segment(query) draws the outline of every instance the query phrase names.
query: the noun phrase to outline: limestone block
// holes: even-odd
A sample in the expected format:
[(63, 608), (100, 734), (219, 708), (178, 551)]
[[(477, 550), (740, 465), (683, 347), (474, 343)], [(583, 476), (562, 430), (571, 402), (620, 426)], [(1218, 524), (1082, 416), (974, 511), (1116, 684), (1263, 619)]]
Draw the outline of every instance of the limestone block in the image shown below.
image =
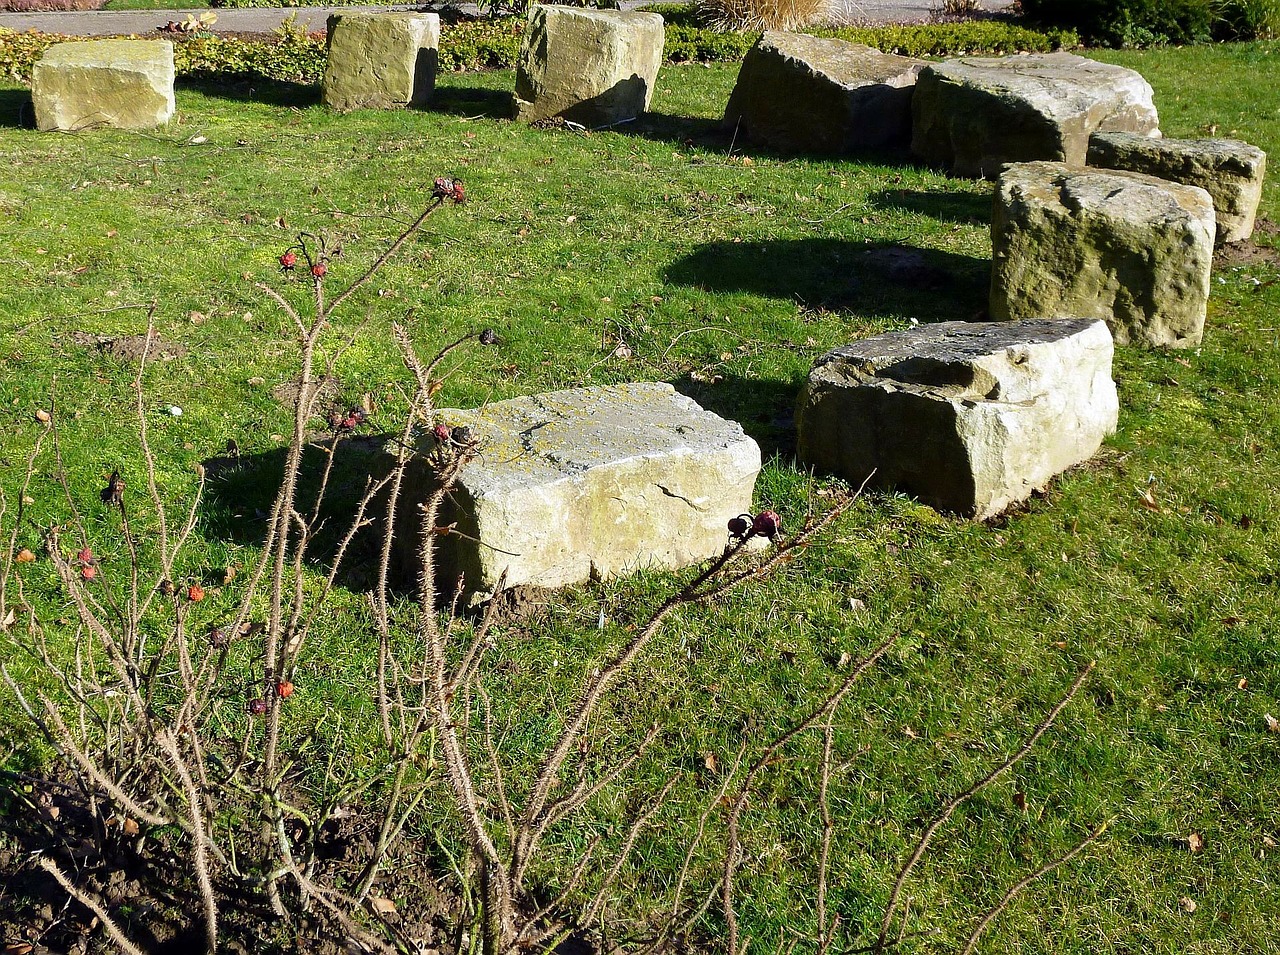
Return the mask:
[(1205, 190), (1130, 172), (1094, 169), (1073, 169), (1058, 163), (1028, 163), (1009, 166), (997, 183), (992, 225), (993, 265), (989, 313), (993, 320), (1040, 318), (1064, 315), (1103, 319), (1109, 324), (1116, 343), (1178, 348), (1193, 347), (1201, 342), (1209, 291), (1215, 228), (1213, 203)]
[(1258, 148), (1237, 140), (1221, 139), (1180, 140), (1172, 139), (1154, 139), (1122, 133), (1096, 133), (1089, 139), (1088, 165), (1143, 173), (1167, 180), (1201, 187), (1208, 192), (1214, 204), (1217, 227), (1216, 241), (1219, 245), (1246, 240), (1252, 233), (1266, 169), (1266, 153)]
[(912, 151), (929, 164), (947, 167), (957, 176), (995, 177), (1003, 164), (1041, 160), (1061, 161), (1074, 165), (1084, 165), (1090, 135), (1097, 130), (1131, 132), (1145, 136), (1159, 136), (1158, 118), (1150, 85), (1135, 71), (1065, 53), (1051, 53), (992, 58), (966, 57), (929, 65), (921, 71), (913, 100)]
[[(438, 418), (452, 427), (470, 425), (482, 451), (464, 470), (444, 518), (468, 536), (450, 535), (437, 538), (437, 565), (447, 582), (464, 573), (468, 592), (490, 592), (505, 569), (507, 585), (528, 584), (551, 588), (651, 567), (678, 568), (721, 553), (727, 539), (727, 520), (749, 509), (761, 459), (759, 448), (738, 425), (707, 411), (666, 384), (640, 383), (560, 391), (490, 404), (476, 410), (441, 410)], [(435, 446), (430, 434), (420, 439), (423, 451)], [(427, 483), (409, 498), (424, 499)]]
[(328, 57), (323, 82), (323, 101), (328, 107), (344, 111), (362, 108), (389, 108), (426, 105), (433, 91), (438, 67), (439, 15), (432, 13), (381, 12), (355, 11), (333, 14), (328, 19)]
[(1091, 457), (1117, 424), (1118, 400), (1112, 373), (1113, 341), (1104, 323), (1079, 318), (1006, 323), (947, 322), (881, 335), (838, 348), (818, 360), (801, 394), (797, 413), (798, 451), (802, 463), (861, 484), (874, 470), (873, 485), (905, 489), (938, 509), (984, 520), (1023, 500), (1062, 471)]
[(912, 93), (923, 61), (888, 54), (864, 45), (785, 32), (765, 32), (745, 57), (724, 115), (724, 126), (747, 139), (784, 152), (839, 153), (893, 146), (905, 146), (910, 138)]
[(664, 20), (659, 14), (628, 11), (598, 10), (547, 5), (532, 6), (518, 61), (515, 91), (515, 118), (528, 123), (557, 116), (594, 128), (635, 118), (648, 109), (662, 57), (664, 38)]
[(58, 43), (48, 48), (34, 66), (32, 76), (32, 98), (38, 129), (68, 131), (104, 126), (128, 129), (150, 129), (168, 122), (174, 112), (174, 48), (170, 41), (108, 39)]

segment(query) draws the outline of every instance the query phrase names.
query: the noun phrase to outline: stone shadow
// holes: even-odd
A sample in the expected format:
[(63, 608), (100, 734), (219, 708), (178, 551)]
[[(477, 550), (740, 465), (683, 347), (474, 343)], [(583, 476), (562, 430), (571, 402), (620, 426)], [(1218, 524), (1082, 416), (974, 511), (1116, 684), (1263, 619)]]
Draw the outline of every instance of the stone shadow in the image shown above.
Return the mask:
[(477, 87), (437, 86), (425, 107), (427, 111), (471, 118), (482, 118), (510, 120), (513, 110), (513, 95), (511, 91)]
[(321, 88), (319, 84), (305, 84), (269, 78), (254, 74), (246, 74), (229, 77), (223, 74), (197, 72), (178, 78), (177, 85), (189, 88), (208, 96), (241, 102), (257, 102), (273, 106), (305, 108), (319, 104), (321, 100)]
[(767, 297), (795, 301), (805, 307), (869, 314), (904, 314), (925, 322), (973, 320), (984, 314), (988, 297), (990, 260), (955, 253), (890, 243), (860, 244), (833, 238), (806, 238), (802, 239), (736, 243), (721, 241), (706, 244), (668, 266), (663, 276), (669, 283), (716, 292), (748, 292)]
[(785, 459), (794, 458), (796, 446), (794, 414), (797, 399), (804, 382), (802, 376), (790, 381), (782, 381), (742, 377), (729, 373), (716, 382), (698, 381), (686, 376), (670, 381), (677, 391), (691, 398), (704, 408), (741, 425), (746, 433), (760, 446), (765, 461), (775, 454)]
[(23, 89), (0, 90), (0, 127), (35, 129), (35, 116), (30, 91)]
[(944, 222), (983, 226), (989, 226), (992, 216), (993, 198), (991, 194), (980, 196), (965, 192), (908, 190), (883, 190), (869, 194), (869, 202), (878, 209), (915, 212)]
[[(210, 535), (241, 545), (259, 548), (264, 543), (272, 506), (284, 476), (285, 452), (282, 448), (258, 454), (218, 456), (205, 460), (206, 486), (201, 515), (202, 525)], [(384, 473), (389, 464), (388, 435), (353, 435), (338, 442), (316, 536), (308, 551), (307, 564), (327, 569), (332, 563), (340, 543), (350, 525), (370, 475)], [(347, 550), (337, 580), (342, 586), (357, 592), (367, 592), (376, 585), (377, 556), (382, 537), (383, 508), (373, 505), (365, 513), (373, 522), (356, 536)], [(318, 433), (304, 455), (299, 480), (301, 512), (309, 516), (318, 492), (330, 435)]]

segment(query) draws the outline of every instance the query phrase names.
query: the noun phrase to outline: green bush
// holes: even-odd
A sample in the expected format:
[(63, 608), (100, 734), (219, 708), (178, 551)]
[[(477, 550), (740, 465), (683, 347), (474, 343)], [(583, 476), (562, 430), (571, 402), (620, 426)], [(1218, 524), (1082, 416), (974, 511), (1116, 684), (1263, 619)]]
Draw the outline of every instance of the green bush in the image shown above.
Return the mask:
[(1022, 0), (1023, 13), (1034, 22), (1076, 30), (1087, 41), (1116, 47), (1147, 46), (1162, 43), (1182, 44), (1204, 42), (1212, 38), (1218, 0)]
[(1224, 40), (1247, 40), (1280, 37), (1280, 0), (1215, 0), (1213, 30), (1214, 38)]
[[(318, 83), (323, 75), (326, 56), (324, 38), (284, 28), (275, 42), (206, 34), (176, 39), (175, 64), (178, 76), (260, 78), (301, 83)], [(1068, 30), (1037, 32), (994, 20), (971, 23), (830, 29), (815, 32), (910, 56), (949, 55), (974, 52), (1010, 53), (1020, 51), (1044, 51), (1077, 46), (1079, 38)], [(439, 59), (441, 69), (450, 71), (514, 67), (526, 23), (522, 17), (462, 21), (445, 25), (440, 38)], [(667, 24), (665, 58), (672, 62), (740, 61), (759, 34), (739, 32), (719, 33), (700, 26), (678, 8)], [(33, 32), (19, 33), (0, 29), (0, 73), (18, 81), (29, 82), (32, 64), (49, 45), (70, 38)]]

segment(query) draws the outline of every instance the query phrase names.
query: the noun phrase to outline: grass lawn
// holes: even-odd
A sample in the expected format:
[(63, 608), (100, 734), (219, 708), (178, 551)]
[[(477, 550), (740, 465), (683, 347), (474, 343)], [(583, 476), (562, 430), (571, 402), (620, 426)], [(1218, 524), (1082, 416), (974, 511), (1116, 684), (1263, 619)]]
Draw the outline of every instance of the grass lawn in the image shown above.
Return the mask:
[[(558, 388), (637, 380), (666, 381), (747, 428), (767, 455), (756, 497), (792, 527), (826, 499), (794, 461), (790, 416), (799, 385), (816, 356), (851, 339), (920, 322), (975, 318), (987, 304), (990, 187), (902, 164), (785, 158), (733, 145), (716, 130), (737, 66), (664, 67), (649, 118), (590, 136), (502, 121), (511, 73), (443, 75), (431, 112), (329, 114), (310, 87), (180, 87), (177, 121), (158, 133), (40, 134), (17, 125), (27, 93), (0, 88), (0, 410), (0, 487), (15, 501), (40, 409), (55, 406), (67, 479), (109, 576), (125, 559), (95, 494), (114, 467), (143, 487), (130, 385), (137, 367), (94, 346), (97, 337), (142, 333), (151, 301), (159, 336), (184, 350), (146, 371), (146, 414), (162, 492), (177, 505), (190, 497), (195, 466), (239, 446), (241, 469), (211, 485), (183, 573), (193, 580), (252, 561), (292, 421), (272, 390), (297, 374), (288, 320), (252, 283), (266, 280), (301, 302), (305, 292), (276, 273), (276, 258), (301, 230), (330, 237), (333, 281), (352, 279), (426, 203), (435, 175), (464, 178), (471, 202), (442, 212), (344, 311), (334, 406), (373, 401), (373, 426), (392, 427), (405, 387), (389, 323), (407, 322), (425, 353), (482, 326), (497, 329), (501, 347), (458, 357), (439, 400), (458, 407)], [(1216, 268), (1204, 347), (1190, 352), (1117, 351), (1121, 425), (1093, 462), (1058, 479), (1045, 498), (990, 526), (949, 519), (900, 495), (870, 494), (778, 576), (706, 608), (684, 611), (625, 677), (593, 732), (594, 748), (624, 750), (657, 719), (662, 743), (573, 823), (557, 830), (535, 881), (558, 887), (596, 830), (616, 849), (631, 815), (670, 778), (674, 795), (642, 837), (605, 919), (610, 937), (627, 937), (669, 896), (697, 820), (743, 746), (749, 760), (826, 696), (852, 658), (896, 634), (894, 650), (851, 692), (836, 721), (830, 906), (841, 926), (835, 951), (860, 951), (873, 940), (898, 868), (940, 806), (1011, 754), (1086, 663), (1097, 671), (1025, 761), (958, 811), (909, 880), (904, 952), (956, 951), (1006, 889), (1110, 819), (1108, 831), (1078, 857), (1030, 886), (985, 932), (981, 952), (1280, 952), (1280, 734), (1280, 649), (1275, 626), (1280, 555), (1280, 250), (1269, 222), (1252, 250)], [(627, 626), (672, 587), (676, 575), (647, 574), (561, 593), (532, 623), (502, 631), (484, 662), (508, 779), (521, 779), (573, 703), (583, 677), (628, 639)], [(770, 952), (793, 933), (814, 950), (820, 734), (807, 734), (764, 777), (744, 816), (738, 911), (753, 951)], [(355, 587), (340, 589), (297, 674), (293, 729), (301, 783), (321, 795), (373, 769), (361, 755), (376, 734), (367, 605)], [(1166, 136), (1237, 136), (1280, 156), (1280, 44), (1098, 54), (1142, 72), (1153, 85)], [(19, 545), (39, 550), (40, 530), (69, 516), (48, 456), (39, 464)], [(916, 249), (948, 278), (939, 289), (904, 286), (876, 269), (867, 251), (892, 244)], [(7, 697), (0, 716), (0, 766), (35, 771), (50, 757)], [(441, 802), (427, 800), (409, 828), (438, 840), (442, 869), (460, 834)], [(47, 560), (18, 567), (28, 599), (53, 618), (64, 612)], [(690, 876), (709, 892), (723, 865), (722, 816)], [(222, 620), (238, 598), (233, 580), (200, 605), (193, 630)], [(698, 924), (694, 944), (715, 950), (724, 925), (715, 904)], [(0, 657), (20, 680), (38, 681), (28, 657), (0, 642)], [(1280, 190), (1267, 183), (1261, 214), (1280, 222)]]

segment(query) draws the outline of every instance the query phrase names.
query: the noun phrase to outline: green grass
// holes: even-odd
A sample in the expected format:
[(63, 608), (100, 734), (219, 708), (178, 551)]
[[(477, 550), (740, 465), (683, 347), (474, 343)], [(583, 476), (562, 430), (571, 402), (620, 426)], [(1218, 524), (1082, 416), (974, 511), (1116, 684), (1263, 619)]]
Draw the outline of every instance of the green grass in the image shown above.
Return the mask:
[(211, 5), (205, 0), (108, 0), (103, 9), (115, 11), (141, 10), (196, 9), (205, 9)]
[[(971, 318), (985, 306), (990, 187), (891, 162), (791, 159), (735, 148), (713, 129), (737, 72), (732, 66), (664, 68), (648, 120), (591, 136), (521, 127), (499, 120), (510, 73), (445, 75), (434, 112), (328, 114), (308, 87), (180, 88), (178, 121), (156, 134), (43, 135), (13, 126), (26, 93), (0, 91), (0, 159), (9, 171), (0, 186), (0, 484), (13, 499), (38, 409), (56, 402), (66, 471), (95, 536), (113, 539), (94, 494), (114, 466), (141, 486), (127, 365), (73, 343), (71, 333), (139, 333), (152, 300), (159, 334), (188, 352), (147, 372), (147, 415), (163, 492), (177, 504), (189, 495), (195, 466), (237, 441), (248, 475), (213, 487), (185, 573), (195, 577), (250, 560), (288, 418), (269, 390), (294, 373), (288, 323), (251, 282), (280, 284), (274, 261), (298, 230), (327, 233), (346, 250), (331, 268), (335, 282), (354, 276), (426, 201), (434, 175), (462, 176), (472, 202), (438, 217), (345, 313), (352, 345), (336, 362), (343, 403), (372, 392), (383, 425), (401, 404), (390, 321), (407, 319), (426, 352), (475, 327), (495, 326), (504, 344), (460, 359), (442, 397), (459, 406), (570, 386), (633, 380), (669, 380), (710, 408), (742, 422), (769, 456), (756, 496), (792, 526), (822, 500), (794, 461), (786, 419), (812, 360), (849, 339), (921, 321)], [(1274, 626), (1280, 548), (1280, 380), (1277, 266), (1263, 261), (1217, 271), (1204, 347), (1188, 353), (1119, 351), (1120, 428), (1093, 463), (1061, 477), (1048, 496), (993, 527), (946, 519), (900, 495), (870, 495), (780, 576), (708, 608), (685, 611), (630, 675), (597, 725), (597, 748), (615, 751), (661, 717), (665, 744), (558, 840), (537, 874), (551, 886), (565, 879), (565, 858), (598, 824), (620, 826), (673, 773), (676, 796), (641, 842), (610, 922), (625, 927), (668, 893), (699, 813), (742, 743), (752, 752), (807, 712), (839, 678), (839, 660), (898, 634), (896, 649), (848, 698), (836, 728), (832, 902), (854, 950), (870, 941), (899, 863), (942, 802), (1010, 754), (1087, 660), (1099, 661), (1095, 678), (1023, 764), (956, 815), (912, 879), (906, 952), (954, 951), (1004, 889), (1110, 817), (1111, 828), (1085, 855), (1034, 885), (987, 931), (982, 952), (1264, 952), (1280, 950), (1276, 855), (1263, 838), (1280, 838), (1280, 737), (1268, 733), (1264, 713), (1280, 714), (1280, 658)], [(673, 583), (651, 574), (564, 593), (529, 633), (507, 631), (488, 656), (487, 681), (515, 780), (565, 715), (582, 676), (627, 638), (626, 625)], [(758, 952), (772, 951), (781, 930), (812, 934), (818, 819), (814, 765), (821, 739), (810, 735), (767, 775), (745, 818), (740, 913)], [(1166, 135), (1233, 134), (1280, 155), (1280, 117), (1268, 92), (1280, 82), (1280, 46), (1261, 44), (1104, 55), (1142, 71), (1154, 85)], [(342, 590), (297, 679), (298, 734), (321, 717), (311, 784), (322, 788), (327, 749), (353, 774), (372, 729), (372, 655), (363, 598)], [(866, 267), (863, 250), (892, 242), (921, 250), (952, 278), (942, 292), (898, 287)], [(40, 528), (68, 517), (48, 460), (38, 470), (24, 543), (36, 550)], [(10, 766), (35, 763), (28, 727), (12, 715), (0, 722), (0, 757)], [(31, 599), (56, 607), (50, 571), (43, 560), (21, 569)], [(200, 625), (216, 622), (235, 603), (235, 582), (200, 605)], [(711, 848), (694, 865), (699, 887), (713, 882), (721, 859)], [(1280, 219), (1280, 195), (1267, 183), (1262, 213)], [(600, 345), (621, 336), (634, 352), (625, 362)], [(699, 929), (710, 938), (722, 928), (714, 907)], [(26, 660), (4, 648), (0, 658), (28, 675)], [(1143, 508), (1138, 492), (1151, 486), (1161, 510)], [(415, 830), (446, 821), (429, 805)], [(104, 575), (123, 565), (103, 544)]]

